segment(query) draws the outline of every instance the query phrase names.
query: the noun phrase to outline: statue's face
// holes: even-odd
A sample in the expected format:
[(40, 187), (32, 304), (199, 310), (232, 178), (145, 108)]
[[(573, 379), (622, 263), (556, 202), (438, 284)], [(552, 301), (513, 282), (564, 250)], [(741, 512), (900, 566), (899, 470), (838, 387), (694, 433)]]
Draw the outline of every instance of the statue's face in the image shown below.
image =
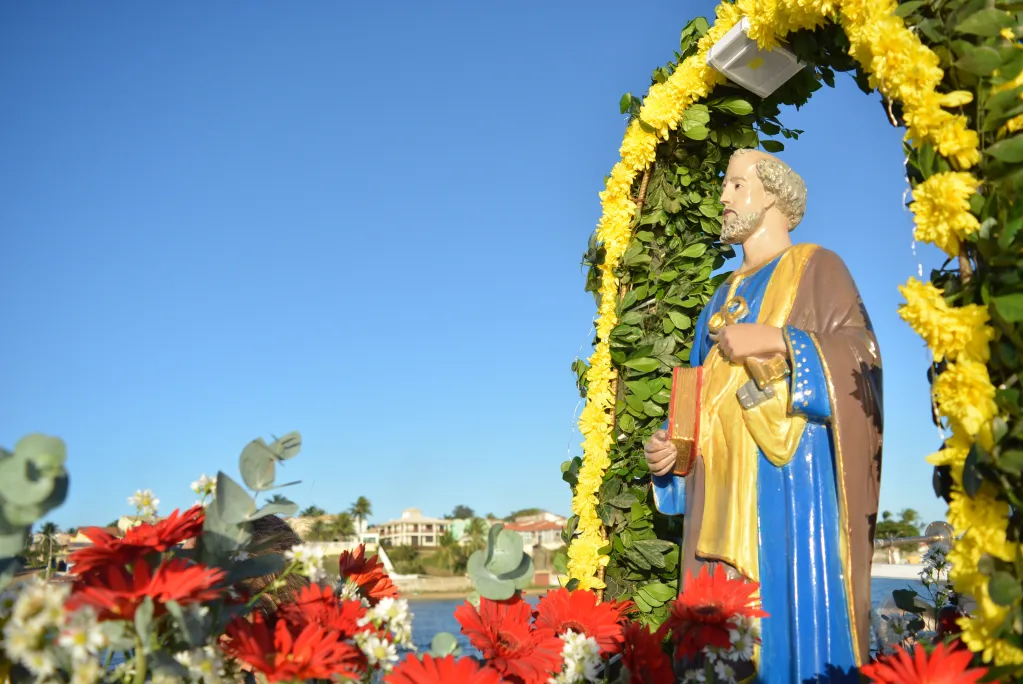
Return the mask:
[(756, 164), (763, 157), (755, 152), (733, 155), (727, 168), (720, 200), (724, 206), (721, 240), (727, 244), (741, 244), (759, 228), (772, 199), (765, 189), (757, 174)]

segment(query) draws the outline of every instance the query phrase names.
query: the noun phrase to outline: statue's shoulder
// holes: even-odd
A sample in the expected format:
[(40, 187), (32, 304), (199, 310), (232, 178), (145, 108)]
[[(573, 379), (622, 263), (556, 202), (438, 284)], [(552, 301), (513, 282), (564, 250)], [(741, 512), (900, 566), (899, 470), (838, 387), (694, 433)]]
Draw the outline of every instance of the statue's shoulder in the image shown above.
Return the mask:
[(806, 262), (807, 266), (812, 266), (815, 268), (822, 268), (835, 267), (846, 268), (845, 263), (838, 254), (828, 249), (812, 243), (800, 243), (793, 246), (793, 252), (800, 258)]
[(835, 252), (826, 248), (808, 243), (795, 246), (801, 249), (803, 256), (803, 274), (802, 281), (806, 283), (815, 283), (817, 287), (830, 287), (840, 281), (852, 282), (852, 275), (845, 261)]

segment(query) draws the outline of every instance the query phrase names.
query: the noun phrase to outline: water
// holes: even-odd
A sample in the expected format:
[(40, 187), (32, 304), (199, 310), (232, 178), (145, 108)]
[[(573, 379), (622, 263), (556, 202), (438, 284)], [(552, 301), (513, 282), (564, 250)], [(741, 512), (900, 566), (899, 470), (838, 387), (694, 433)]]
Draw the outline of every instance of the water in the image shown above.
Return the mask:
[[(423, 651), (428, 651), (432, 637), (439, 632), (448, 632), (457, 637), (464, 653), (474, 652), (468, 641), (461, 633), (459, 624), (453, 615), (454, 610), (464, 602), (459, 599), (454, 600), (450, 599), (438, 600), (419, 599), (408, 602), (413, 621), (413, 640), (417, 648)], [(871, 595), (872, 607), (876, 608), (891, 595), (893, 590), (911, 588), (926, 597), (927, 593), (920, 581), (901, 579), (873, 578), (871, 585)], [(534, 604), (537, 597), (526, 597)]]

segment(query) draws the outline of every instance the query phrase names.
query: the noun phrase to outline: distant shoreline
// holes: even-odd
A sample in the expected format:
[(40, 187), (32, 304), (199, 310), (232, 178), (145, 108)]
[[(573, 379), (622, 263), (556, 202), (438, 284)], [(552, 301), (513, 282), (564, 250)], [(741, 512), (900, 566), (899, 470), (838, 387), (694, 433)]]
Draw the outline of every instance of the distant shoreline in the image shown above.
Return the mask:
[[(471, 592), (447, 591), (439, 591), (431, 592), (410, 593), (402, 593), (401, 597), (411, 602), (440, 601), (448, 601), (468, 598)], [(531, 588), (521, 592), (525, 596), (546, 594), (547, 588)]]

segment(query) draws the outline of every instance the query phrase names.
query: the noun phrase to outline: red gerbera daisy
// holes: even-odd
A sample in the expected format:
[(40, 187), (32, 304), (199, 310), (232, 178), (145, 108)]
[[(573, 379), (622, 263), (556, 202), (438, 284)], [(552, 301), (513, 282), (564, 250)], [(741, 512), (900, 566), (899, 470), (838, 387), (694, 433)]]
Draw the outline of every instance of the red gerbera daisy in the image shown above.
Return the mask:
[(467, 658), (457, 659), (450, 655), (443, 658), (435, 658), (427, 653), (422, 660), (411, 654), (384, 679), (385, 684), (501, 684), (501, 676), (495, 669), (481, 668), (473, 659)]
[(482, 654), (488, 665), (510, 681), (520, 684), (540, 684), (547, 681), (550, 675), (559, 671), (562, 663), (562, 643), (549, 628), (530, 629), (532, 610), (528, 604), (517, 597), (508, 601), (492, 601), (481, 597), (479, 611), (467, 602), (456, 609), (454, 615), (461, 625), (462, 631)]
[(670, 630), (676, 646), (676, 658), (695, 656), (708, 646), (727, 649), (730, 645), (728, 629), (736, 627), (735, 618), (742, 615), (748, 618), (769, 617), (759, 606), (759, 599), (753, 596), (759, 589), (759, 583), (749, 582), (744, 579), (729, 579), (723, 570), (710, 573), (705, 565), (695, 578), (688, 572), (683, 591), (673, 605), (668, 619), (664, 625), (664, 630)]
[(539, 602), (536, 609), (536, 626), (549, 629), (559, 636), (570, 630), (594, 638), (600, 647), (601, 655), (606, 657), (619, 651), (622, 641), (622, 625), (624, 614), (632, 603), (620, 604), (613, 601), (598, 603), (595, 593), (588, 591), (569, 591), (563, 587), (546, 594)]
[(341, 639), (348, 639), (354, 636), (356, 632), (361, 631), (356, 622), (365, 615), (366, 611), (361, 602), (349, 600), (340, 600), (330, 588), (317, 585), (307, 585), (299, 591), (294, 600), (282, 604), (278, 612), (286, 620), (294, 626), (301, 628), (308, 624), (316, 624), (339, 633)]
[(929, 655), (919, 646), (908, 652), (899, 645), (891, 656), (882, 656), (875, 662), (865, 665), (861, 669), (861, 673), (877, 684), (972, 684), (979, 681), (987, 672), (986, 668), (968, 668), (973, 655), (971, 651), (964, 649), (954, 649), (939, 643)]
[(100, 620), (131, 619), (146, 595), (154, 602), (157, 615), (164, 613), (163, 604), (172, 600), (182, 605), (215, 600), (223, 594), (223, 589), (214, 587), (227, 576), (223, 570), (190, 563), (184, 559), (174, 558), (163, 562), (153, 573), (147, 562), (136, 562), (131, 570), (118, 566), (106, 566), (76, 582), (67, 604), (68, 609), (73, 611), (87, 605), (96, 609)]
[(228, 639), (223, 644), (224, 651), (233, 657), (250, 665), (254, 671), (262, 673), (268, 682), (320, 679), (329, 679), (335, 676), (355, 680), (361, 679), (362, 654), (354, 645), (338, 639), (337, 633), (311, 623), (300, 629), (291, 627), (284, 619), (272, 619), (269, 625), (259, 611), (253, 614), (251, 622), (238, 617), (225, 628)]
[(397, 589), (388, 576), (382, 564), (378, 562), (378, 555), (365, 558), (365, 546), (360, 544), (354, 552), (343, 551), (339, 559), (339, 574), (342, 580), (347, 580), (357, 585), (361, 595), (374, 605), (381, 599), (387, 597), (397, 598), (399, 594)]
[(629, 673), (629, 681), (642, 682), (646, 684), (674, 684), (675, 678), (670, 660), (662, 647), (663, 633), (659, 631), (652, 633), (647, 627), (637, 623), (628, 623), (624, 629), (624, 644), (622, 650), (622, 660)]
[(82, 575), (108, 565), (127, 565), (152, 552), (163, 552), (184, 541), (198, 535), (202, 530), (205, 512), (203, 506), (195, 506), (181, 513), (177, 509), (164, 519), (153, 524), (144, 523), (128, 529), (123, 538), (115, 536), (104, 529), (95, 527), (82, 528), (81, 532), (94, 544), (69, 554), (68, 561), (73, 564), (75, 573)]

